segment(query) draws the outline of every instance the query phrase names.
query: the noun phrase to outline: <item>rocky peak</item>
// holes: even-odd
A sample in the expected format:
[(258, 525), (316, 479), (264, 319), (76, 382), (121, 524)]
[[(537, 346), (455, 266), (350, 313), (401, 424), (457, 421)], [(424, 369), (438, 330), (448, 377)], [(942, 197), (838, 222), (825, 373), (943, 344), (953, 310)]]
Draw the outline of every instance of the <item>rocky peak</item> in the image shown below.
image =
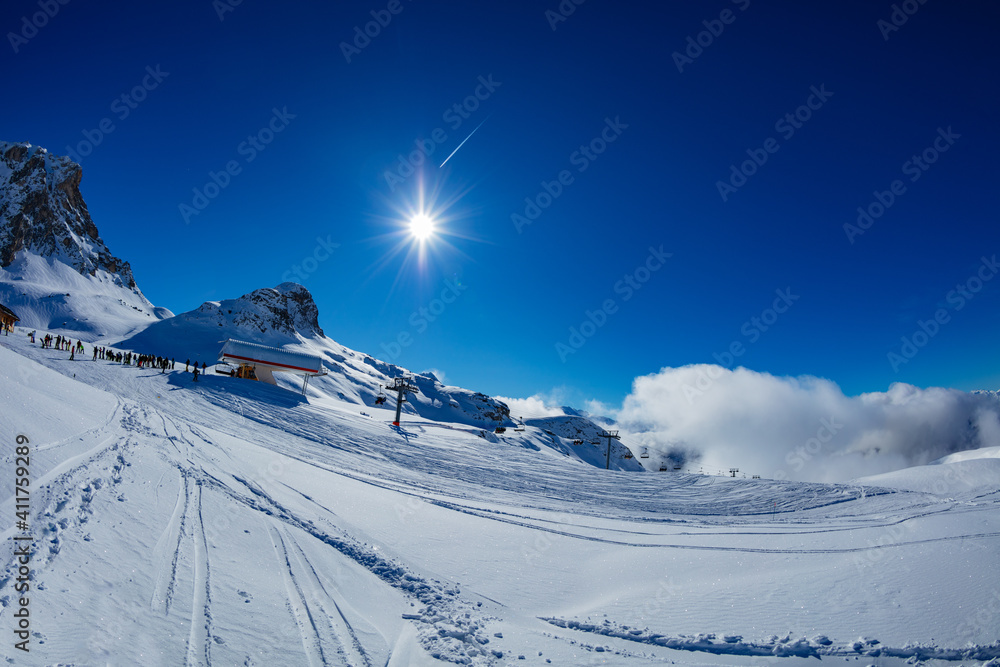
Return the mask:
[(138, 292), (129, 263), (113, 256), (101, 238), (79, 190), (82, 174), (81, 167), (67, 157), (54, 155), (42, 148), (26, 143), (0, 142), (0, 268), (13, 264), (17, 251), (26, 250), (42, 256), (55, 258), (85, 275), (93, 275), (99, 270), (105, 271), (124, 287)]
[(274, 288), (261, 288), (238, 298), (217, 302), (207, 302), (194, 311), (199, 319), (206, 318), (224, 327), (229, 326), (246, 329), (253, 333), (267, 336), (271, 333), (294, 338), (297, 333), (307, 338), (325, 335), (318, 323), (318, 309), (310, 292), (304, 286), (287, 281)]

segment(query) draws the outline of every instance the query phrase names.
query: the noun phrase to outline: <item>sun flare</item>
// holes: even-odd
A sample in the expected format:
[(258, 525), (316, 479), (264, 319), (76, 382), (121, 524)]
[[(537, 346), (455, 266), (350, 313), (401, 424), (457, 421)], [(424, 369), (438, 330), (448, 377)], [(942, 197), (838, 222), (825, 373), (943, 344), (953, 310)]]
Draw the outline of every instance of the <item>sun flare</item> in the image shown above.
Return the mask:
[(425, 213), (420, 213), (411, 218), (409, 225), (409, 230), (412, 236), (419, 241), (426, 241), (435, 233), (435, 225), (433, 220)]

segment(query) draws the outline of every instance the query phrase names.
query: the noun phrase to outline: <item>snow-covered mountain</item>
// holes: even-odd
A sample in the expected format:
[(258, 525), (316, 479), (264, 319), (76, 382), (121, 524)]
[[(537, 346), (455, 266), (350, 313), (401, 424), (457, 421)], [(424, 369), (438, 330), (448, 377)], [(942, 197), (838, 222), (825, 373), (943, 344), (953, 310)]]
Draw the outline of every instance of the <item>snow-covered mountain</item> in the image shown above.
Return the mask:
[[(232, 338), (306, 353), (321, 357), (329, 373), (310, 382), (310, 392), (373, 408), (381, 387), (389, 386), (396, 377), (410, 376), (419, 390), (404, 406), (404, 414), (418, 414), (427, 418), (492, 429), (499, 425), (513, 426), (506, 404), (480, 393), (443, 385), (431, 374), (417, 374), (348, 348), (327, 337), (318, 324), (318, 309), (310, 292), (299, 284), (288, 282), (273, 288), (259, 289), (237, 298), (203, 303), (199, 308), (153, 323), (142, 331), (118, 343), (123, 348), (214, 365), (223, 341)], [(280, 373), (276, 376), (281, 384), (291, 387), (298, 383), (294, 377), (283, 377)]]
[[(576, 456), (598, 467), (604, 467), (609, 464), (608, 453), (608, 440), (599, 437), (605, 430), (575, 410), (571, 410), (576, 414), (561, 416), (544, 417), (525, 419), (525, 426), (541, 430), (549, 439), (547, 445), (570, 456)], [(611, 440), (610, 467), (616, 470), (642, 470), (638, 452), (633, 453), (629, 448), (617, 441)]]
[(90, 215), (79, 188), (82, 176), (81, 167), (66, 157), (53, 155), (44, 149), (27, 143), (0, 142), (0, 301), (15, 311), (24, 326), (49, 330), (69, 330), (86, 340), (130, 333), (171, 313), (165, 309), (154, 308), (138, 288), (129, 263), (113, 255), (102, 239)]
[[(20, 316), (22, 326), (53, 332), (65, 332), (89, 342), (109, 343), (125, 349), (214, 365), (223, 341), (229, 337), (321, 356), (329, 373), (312, 381), (312, 393), (375, 409), (376, 399), (396, 377), (409, 376), (419, 392), (408, 396), (403, 413), (443, 422), (475, 427), (484, 438), (496, 441), (495, 427), (515, 427), (505, 403), (479, 392), (444, 385), (431, 373), (418, 374), (343, 346), (326, 336), (318, 322), (319, 309), (308, 289), (294, 282), (258, 289), (237, 298), (207, 302), (195, 310), (175, 316), (165, 308), (154, 307), (139, 290), (128, 262), (114, 256), (101, 238), (80, 192), (81, 166), (31, 144), (0, 142), (0, 301)], [(526, 447), (552, 446), (568, 459), (603, 465), (594, 452), (575, 450), (533, 428), (517, 438)], [(614, 469), (641, 469), (621, 456), (626, 450), (616, 447)], [(291, 388), (297, 380), (277, 374), (281, 384)], [(582, 418), (580, 423), (596, 433), (599, 427)], [(395, 405), (391, 396), (381, 409)]]
[(46, 193), (68, 167), (25, 144), (4, 183), (4, 234), (13, 258), (0, 275), (0, 300), (10, 298), (30, 328), (55, 324), (83, 338), (148, 353), (213, 363), (223, 340), (236, 338), (319, 355), (330, 373), (313, 381), (307, 394), (209, 373), (196, 382), (180, 368), (166, 372), (100, 360), (30, 343), (23, 328), (0, 339), (0, 432), (9, 437), (1, 455), (10, 474), (0, 476), (0, 508), (10, 519), (0, 541), (0, 623), (10, 631), (3, 653), (10, 664), (247, 665), (524, 665), (805, 664), (814, 658), (889, 666), (999, 663), (995, 564), (1000, 543), (1000, 448), (951, 455), (930, 465), (842, 484), (818, 484), (684, 474), (630, 474), (640, 465), (615, 442), (608, 471), (598, 423), (573, 410), (515, 425), (503, 400), (442, 384), (431, 373), (417, 374), (401, 427), (390, 426), (387, 412), (373, 405), (379, 387), (408, 371), (331, 341), (318, 325), (318, 308), (306, 288), (290, 282), (174, 315), (151, 307), (93, 230), (74, 226), (69, 197), (61, 205), (65, 230), (45, 215), (31, 215), (22, 186), (31, 173)]
[[(687, 474), (633, 474), (568, 463), (554, 448), (529, 446), (538, 432), (527, 426), (522, 447), (478, 436), (476, 430), (412, 416), (398, 429), (362, 414), (354, 403), (211, 375), (193, 383), (190, 374), (79, 360), (14, 335), (0, 338), (0, 433), (9, 434), (3, 464), (30, 478), (30, 496), (15, 492), (15, 474), (0, 476), (0, 508), (10, 519), (0, 541), (0, 623), (9, 630), (3, 654), (12, 665), (313, 665), (405, 667), (456, 664), (480, 667), (691, 664), (742, 667), (830, 663), (892, 667), (998, 664), (996, 563), (1000, 540), (1000, 489), (994, 452), (971, 453), (883, 478), (840, 485), (726, 478)], [(31, 538), (28, 589), (20, 588), (20, 543), (11, 538)], [(16, 460), (13, 434), (30, 457), (30, 463)], [(28, 506), (21, 526), (13, 524), (20, 504)], [(26, 616), (24, 636), (11, 633)]]
[[(525, 430), (514, 430), (517, 425), (505, 402), (481, 393), (443, 384), (431, 372), (417, 373), (346, 347), (327, 337), (318, 324), (318, 309), (309, 291), (301, 285), (289, 282), (270, 288), (259, 289), (235, 299), (207, 302), (196, 309), (154, 323), (126, 339), (115, 343), (117, 347), (214, 366), (223, 341), (232, 338), (314, 355), (322, 359), (329, 374), (310, 380), (309, 395), (336, 399), (369, 409), (373, 415), (395, 409), (393, 395), (380, 407), (375, 400), (397, 377), (409, 377), (419, 391), (408, 396), (402, 413), (444, 423), (474, 427), (472, 432), (492, 442), (503, 442), (531, 449), (551, 448), (568, 459), (602, 467), (606, 465), (606, 445), (593, 443), (602, 429), (582, 415), (527, 421)], [(627, 447), (613, 443), (611, 469), (639, 471), (643, 468), (633, 459), (626, 459)], [(298, 392), (298, 378), (278, 373), (274, 376), (280, 385)], [(496, 426), (503, 426), (508, 431), (501, 435), (493, 434)], [(587, 441), (581, 446), (571, 445), (579, 437)]]

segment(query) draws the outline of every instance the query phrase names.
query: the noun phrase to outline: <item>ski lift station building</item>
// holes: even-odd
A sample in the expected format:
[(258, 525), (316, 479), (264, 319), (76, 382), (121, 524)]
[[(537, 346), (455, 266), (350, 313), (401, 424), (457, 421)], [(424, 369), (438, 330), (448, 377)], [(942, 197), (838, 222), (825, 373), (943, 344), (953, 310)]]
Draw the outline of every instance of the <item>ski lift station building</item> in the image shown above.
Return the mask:
[(302, 394), (305, 394), (309, 378), (326, 374), (321, 357), (266, 346), (254, 343), (229, 339), (224, 344), (218, 356), (219, 362), (228, 363), (237, 366), (239, 377), (248, 377), (276, 385), (273, 372), (285, 372), (303, 376)]

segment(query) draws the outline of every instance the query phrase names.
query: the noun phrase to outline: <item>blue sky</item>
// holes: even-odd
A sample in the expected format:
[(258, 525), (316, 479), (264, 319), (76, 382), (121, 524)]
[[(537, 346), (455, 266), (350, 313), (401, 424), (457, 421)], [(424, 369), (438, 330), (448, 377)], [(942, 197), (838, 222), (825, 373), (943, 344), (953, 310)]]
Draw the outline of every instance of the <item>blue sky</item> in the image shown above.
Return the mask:
[[(289, 2), (98, 3), (13, 0), (0, 9), (4, 81), (3, 140), (32, 142), (57, 153), (76, 152), (84, 169), (83, 194), (106, 243), (131, 263), (140, 286), (152, 302), (179, 312), (292, 279), (312, 290), (329, 337), (415, 370), (442, 369), (450, 382), (492, 394), (522, 397), (559, 388), (564, 400), (619, 402), (635, 378), (671, 366), (714, 362), (782, 375), (808, 374), (832, 379), (849, 394), (884, 390), (894, 381), (972, 389), (1000, 386), (1000, 283), (988, 259), (1000, 251), (995, 198), (998, 177), (996, 4), (926, 2), (765, 3), (755, 0), (623, 5), (595, 0), (575, 3)], [(421, 204), (437, 218), (439, 235), (422, 247), (407, 236), (404, 222)], [(875, 215), (856, 228), (860, 207)], [(438, 165), (476, 129), (443, 168)]]

